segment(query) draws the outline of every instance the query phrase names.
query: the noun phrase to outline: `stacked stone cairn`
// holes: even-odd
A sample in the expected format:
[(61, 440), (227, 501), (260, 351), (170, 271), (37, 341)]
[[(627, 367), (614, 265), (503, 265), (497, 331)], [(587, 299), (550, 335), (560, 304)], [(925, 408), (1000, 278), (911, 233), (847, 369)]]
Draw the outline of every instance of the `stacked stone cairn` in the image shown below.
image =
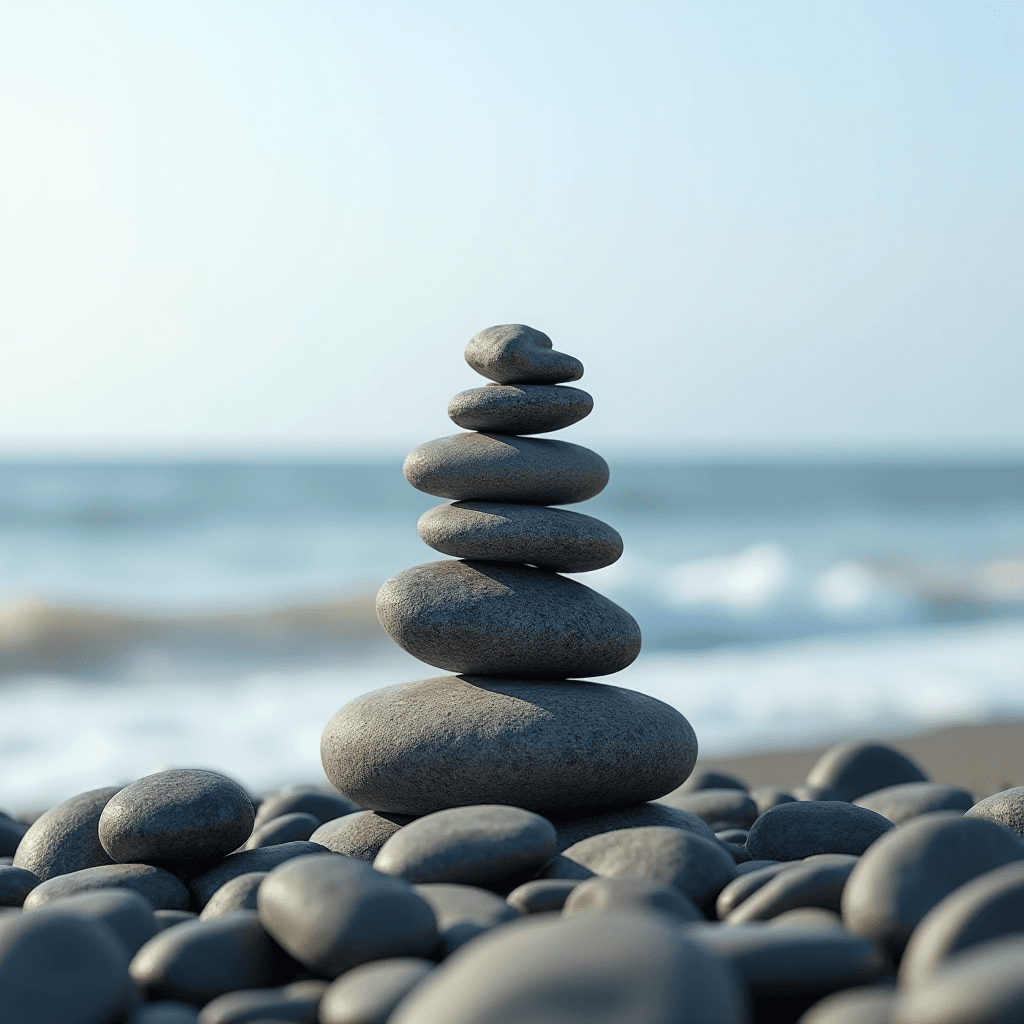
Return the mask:
[(1024, 1024), (1024, 786), (978, 800), (960, 787), (933, 782), (902, 752), (876, 743), (847, 743), (828, 750), (793, 793), (712, 771), (693, 772), (697, 743), (684, 717), (662, 703), (618, 687), (572, 678), (613, 674), (637, 657), (640, 631), (628, 613), (562, 573), (592, 570), (617, 559), (622, 543), (610, 527), (584, 515), (549, 507), (585, 500), (605, 486), (608, 467), (586, 448), (530, 435), (567, 427), (591, 411), (590, 396), (564, 383), (579, 379), (583, 367), (535, 330), (513, 324), (482, 332), (466, 350), (471, 365), (496, 383), (457, 395), (449, 412), (468, 432), (423, 445), (405, 463), (411, 483), (450, 500), (420, 519), (422, 538), (452, 559), (420, 565), (387, 581), (378, 597), (381, 622), (403, 648), (449, 674), (368, 694), (342, 709), (323, 732), (322, 760), (333, 787), (297, 786), (255, 800), (230, 778), (201, 769), (174, 769), (78, 795), (26, 822), (0, 816), (0, 1024), (797, 1024)]

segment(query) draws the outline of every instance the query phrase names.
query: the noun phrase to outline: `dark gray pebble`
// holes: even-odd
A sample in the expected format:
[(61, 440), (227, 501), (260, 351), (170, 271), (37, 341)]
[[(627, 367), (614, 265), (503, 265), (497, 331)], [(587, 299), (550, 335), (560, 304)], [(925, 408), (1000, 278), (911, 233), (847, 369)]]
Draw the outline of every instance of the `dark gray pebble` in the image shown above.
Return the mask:
[(516, 502), (539, 505), (562, 505), (586, 501), (602, 491), (609, 480), (609, 467), (601, 456), (587, 448), (559, 440), (522, 437), (489, 433), (464, 433), (435, 439), (416, 448), (406, 458), (402, 469), (407, 481), (420, 491), (455, 501)]
[(427, 902), (434, 914), (441, 943), (441, 954), (446, 957), (479, 935), (503, 923), (520, 917), (519, 911), (494, 893), (474, 886), (448, 883), (430, 883), (414, 886), (416, 893)]
[(144, 1004), (134, 1011), (130, 1019), (130, 1024), (196, 1024), (198, 1011), (193, 1005), (168, 999)]
[(580, 882), (568, 895), (562, 913), (567, 916), (599, 912), (626, 912), (663, 914), (675, 922), (689, 922), (707, 919), (691, 899), (677, 887), (646, 879), (594, 877)]
[(319, 1024), (386, 1024), (399, 1003), (430, 974), (435, 965), (430, 961), (418, 958), (391, 958), (361, 965), (346, 972), (329, 986), (320, 1004)]
[(834, 746), (823, 755), (807, 775), (807, 786), (831, 789), (835, 794), (834, 799), (852, 801), (864, 795), (897, 784), (928, 781), (922, 769), (903, 753), (885, 745), (860, 742), (852, 742)]
[(232, 991), (218, 997), (205, 1005), (199, 1014), (197, 1024), (243, 1024), (265, 1019), (271, 1019), (298, 1024), (317, 1024), (319, 1004), (328, 986), (326, 982), (315, 980), (305, 980), (277, 988)]
[(167, 870), (149, 864), (110, 864), (80, 870), (52, 877), (32, 890), (26, 898), (25, 909), (33, 909), (62, 898), (99, 889), (119, 888), (134, 891), (146, 899), (154, 909), (187, 910), (190, 902), (188, 890), (181, 881)]
[(592, 808), (633, 804), (662, 795), (687, 776), (696, 757), (697, 742), (689, 723), (675, 709), (649, 696), (614, 686), (588, 682), (540, 682), (445, 676), (395, 686), (357, 698), (336, 714), (326, 726), (321, 743), (321, 759), (329, 779), (352, 798), (379, 811), (421, 815), (459, 804), (499, 803), (519, 806), (547, 816)]
[(760, 870), (761, 868), (771, 866), (781, 862), (771, 860), (753, 860), (737, 865), (737, 870), (738, 876)]
[(178, 924), (197, 919), (198, 915), (194, 911), (159, 909), (154, 911), (154, 918), (160, 931), (165, 930)]
[(240, 875), (256, 872), (268, 872), (284, 862), (297, 857), (315, 854), (327, 854), (331, 852), (315, 843), (298, 841), (285, 844), (232, 854), (210, 869), (192, 880), (190, 884), (191, 891), (199, 906), (203, 907), (220, 887), (230, 880)]
[(843, 801), (810, 801), (780, 804), (764, 812), (751, 826), (745, 847), (752, 858), (790, 861), (821, 853), (861, 854), (879, 838), (894, 827), (888, 819), (870, 810)]
[(257, 910), (257, 893), (260, 885), (270, 872), (251, 872), (237, 876), (224, 883), (209, 899), (199, 916), (204, 920), (222, 916), (240, 910)]
[(535, 879), (518, 886), (507, 895), (506, 902), (522, 914), (529, 914), (557, 912), (561, 910), (568, 896), (581, 881), (573, 879)]
[(749, 834), (748, 830), (734, 827), (730, 827), (723, 830), (715, 832), (716, 837), (722, 842), (731, 846), (744, 846)]
[(527, 872), (531, 874), (547, 862), (554, 853), (556, 834), (554, 826), (541, 816), (518, 807), (498, 805), (475, 805), (451, 808), (429, 814), (406, 825), (385, 843), (373, 864), (376, 871), (414, 883), (449, 882), (478, 886), (494, 885)]
[(11, 866), (2, 866), (0, 870), (0, 907), (20, 907), (29, 893), (40, 884), (40, 879), (32, 873), (24, 869)]
[(400, 815), (363, 810), (324, 823), (309, 837), (310, 841), (317, 843), (331, 851), (372, 863), (385, 843), (406, 824), (415, 819), (407, 815)]
[(718, 841), (709, 826), (695, 815), (655, 802), (647, 802), (602, 813), (554, 820), (557, 833), (557, 849), (561, 852), (578, 842), (598, 834), (631, 828), (661, 826), (677, 828), (710, 841)]
[(294, 958), (319, 975), (331, 979), (362, 962), (396, 956), (430, 957), (439, 943), (435, 917), (429, 905), (408, 883), (376, 873), (367, 863), (337, 855), (296, 858), (275, 868), (260, 887), (258, 899), (260, 918), (274, 939)]
[(965, 816), (996, 822), (1024, 839), (1024, 787), (1017, 787), (997, 793), (978, 802), (967, 811)]
[(29, 827), (0, 811), (0, 855), (13, 857), (21, 840)]
[(475, 335), (468, 343), (465, 350), (465, 360), (478, 373), (501, 384), (555, 384), (578, 380), (584, 373), (583, 363), (578, 359), (553, 349), (551, 340), (545, 333), (522, 324), (507, 324), (489, 327)]
[(490, 433), (518, 435), (544, 433), (562, 429), (584, 419), (593, 410), (593, 398), (584, 390), (563, 386), (536, 384), (490, 385), (461, 392), (454, 396), (448, 405), (448, 415), (457, 425), (465, 429)]
[(293, 812), (269, 819), (254, 828), (253, 833), (246, 842), (244, 848), (249, 850), (278, 845), (290, 842), (308, 840), (315, 831), (321, 826), (321, 822), (311, 814), (303, 812)]
[(716, 899), (716, 915), (719, 920), (724, 920), (740, 905), (782, 872), (797, 869), (803, 862), (772, 862), (760, 868), (742, 873), (724, 887)]
[(896, 989), (891, 985), (883, 984), (846, 989), (832, 994), (815, 1003), (799, 1020), (797, 1024), (890, 1024), (892, 1007), (896, 997)]
[(877, 812), (897, 824), (922, 814), (942, 810), (968, 810), (974, 803), (973, 796), (967, 791), (954, 786), (930, 782), (912, 782), (887, 787), (857, 798), (855, 804)]
[(261, 803), (253, 826), (257, 828), (271, 820), (291, 813), (304, 813), (312, 815), (321, 825), (335, 819), (357, 812), (361, 808), (351, 800), (339, 793), (328, 793), (318, 790), (304, 790), (279, 793), (266, 797)]
[(143, 946), (131, 961), (130, 972), (135, 981), (153, 995), (200, 1005), (233, 990), (266, 987), (272, 979), (275, 960), (275, 945), (253, 911), (241, 911), (211, 920), (190, 921), (162, 931)]
[(796, 797), (788, 791), (776, 786), (762, 786), (750, 790), (749, 795), (754, 802), (760, 815), (770, 808), (783, 803), (796, 802)]
[(913, 931), (928, 911), (955, 889), (986, 872), (1011, 862), (1024, 860), (1024, 844), (1015, 835), (996, 823), (947, 811), (923, 815), (907, 821), (883, 837), (862, 856), (844, 888), (842, 914), (847, 929), (883, 945), (898, 959)]
[(594, 590), (566, 577), (523, 565), (445, 560), (412, 567), (387, 580), (377, 595), (376, 608), (381, 625), (397, 644), (421, 661), (450, 672), (482, 676), (546, 680), (607, 675), (628, 667), (640, 653), (640, 628), (630, 614)]
[(725, 919), (727, 924), (735, 924), (769, 920), (784, 912), (800, 908), (819, 908), (836, 912), (840, 911), (842, 891), (855, 863), (849, 863), (844, 865), (812, 864), (806, 862), (792, 870), (779, 873), (737, 906)]
[(749, 790), (747, 784), (735, 776), (714, 769), (694, 770), (691, 776), (674, 792), (681, 793), (689, 793), (709, 789), (729, 789), (743, 791)]
[(66, 914), (99, 922), (107, 926), (123, 944), (129, 957), (133, 956), (142, 945), (159, 932), (152, 905), (147, 900), (136, 892), (125, 889), (100, 889), (55, 900), (32, 912)]
[(694, 792), (674, 792), (660, 798), (659, 802), (694, 814), (711, 826), (721, 824), (731, 828), (748, 829), (758, 816), (757, 806), (747, 793), (736, 789), (702, 789)]

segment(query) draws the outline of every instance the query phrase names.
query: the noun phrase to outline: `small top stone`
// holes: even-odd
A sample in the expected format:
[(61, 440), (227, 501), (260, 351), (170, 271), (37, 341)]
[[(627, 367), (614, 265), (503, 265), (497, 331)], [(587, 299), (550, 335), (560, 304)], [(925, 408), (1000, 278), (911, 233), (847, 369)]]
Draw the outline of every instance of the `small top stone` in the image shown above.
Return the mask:
[(470, 366), (480, 374), (500, 384), (556, 384), (580, 379), (584, 371), (582, 361), (554, 350), (550, 339), (546, 334), (524, 325), (509, 324), (491, 327), (475, 335), (466, 346), (465, 357)]

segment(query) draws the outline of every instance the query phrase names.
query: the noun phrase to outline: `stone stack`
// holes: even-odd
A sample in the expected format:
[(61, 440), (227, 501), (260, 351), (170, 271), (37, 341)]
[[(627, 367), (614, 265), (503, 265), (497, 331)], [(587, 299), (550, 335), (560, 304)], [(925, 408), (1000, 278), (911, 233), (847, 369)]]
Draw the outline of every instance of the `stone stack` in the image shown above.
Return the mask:
[(452, 558), (420, 564), (387, 580), (377, 596), (378, 618), (396, 643), (421, 660), (450, 674), (372, 692), (346, 705), (326, 726), (321, 745), (322, 764), (331, 782), (352, 800), (381, 814), (419, 816), (447, 808), (477, 804), (510, 804), (558, 819), (641, 805), (678, 787), (692, 771), (698, 745), (688, 721), (673, 708), (650, 697), (614, 686), (575, 679), (616, 673), (634, 661), (642, 645), (639, 626), (627, 612), (597, 592), (562, 575), (600, 569), (619, 558), (623, 544), (615, 529), (591, 517), (551, 506), (582, 502), (601, 492), (609, 478), (608, 464), (593, 451), (564, 441), (531, 437), (570, 426), (592, 411), (592, 396), (565, 383), (582, 377), (582, 362), (554, 350), (547, 335), (520, 324), (486, 329), (471, 340), (465, 352), (469, 365), (494, 383), (457, 394), (449, 406), (449, 417), (466, 432), (428, 442), (409, 454), (403, 472), (413, 487), (451, 501), (425, 512), (417, 527), (424, 542)]

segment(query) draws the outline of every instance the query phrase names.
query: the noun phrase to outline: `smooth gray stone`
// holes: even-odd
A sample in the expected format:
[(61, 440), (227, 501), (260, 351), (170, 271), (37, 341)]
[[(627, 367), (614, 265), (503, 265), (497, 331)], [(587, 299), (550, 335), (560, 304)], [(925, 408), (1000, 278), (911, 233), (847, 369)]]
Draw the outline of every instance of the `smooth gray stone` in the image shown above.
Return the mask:
[(749, 834), (748, 830), (734, 827), (730, 827), (720, 831), (715, 832), (716, 837), (722, 842), (730, 846), (734, 846), (743, 847)]
[(574, 424), (589, 414), (593, 408), (593, 399), (587, 392), (571, 387), (529, 384), (510, 385), (490, 384), (484, 387), (463, 391), (453, 397), (448, 407), (448, 416), (463, 429), (492, 433), (518, 435), (544, 433), (561, 429)]
[(441, 943), (441, 952), (445, 958), (479, 935), (503, 923), (520, 917), (520, 912), (499, 896), (484, 889), (469, 885), (446, 883), (428, 883), (414, 886), (416, 893), (427, 902), (434, 914)]
[(316, 974), (332, 979), (358, 964), (387, 957), (404, 956), (430, 957), (439, 943), (435, 916), (426, 901), (406, 882), (376, 873), (368, 863), (336, 855), (295, 858), (274, 869), (260, 887), (258, 901), (260, 919), (276, 941), (293, 957)]
[(5, 1024), (103, 1024), (124, 1019), (135, 995), (127, 972), (127, 958), (123, 945), (104, 924), (67, 914), (24, 914), (16, 911), (0, 915), (0, 1020)]
[(437, 506), (422, 515), (416, 525), (420, 538), (433, 549), (458, 558), (529, 564), (553, 571), (574, 573), (592, 571), (614, 563), (621, 556), (623, 545), (620, 535), (611, 527), (599, 520), (576, 512), (544, 506), (487, 502), (455, 502)]
[(23, 837), (14, 856), (13, 866), (29, 870), (43, 882), (55, 876), (114, 862), (101, 845), (98, 834), (98, 822), (104, 806), (122, 787), (114, 786), (83, 792), (58, 805), (41, 815), (29, 828)]
[(995, 822), (1024, 838), (1024, 787), (1016, 787), (992, 795), (973, 805), (966, 813), (966, 817), (983, 819)]
[(414, 883), (452, 882), (475, 886), (489, 886), (527, 872), (532, 873), (546, 863), (554, 853), (556, 834), (554, 826), (541, 816), (518, 807), (495, 805), (476, 805), (451, 808), (429, 814), (408, 824), (385, 843), (372, 865), (376, 871)]
[(781, 862), (772, 860), (762, 859), (760, 860), (753, 860), (737, 865), (737, 869), (738, 875), (742, 875), (760, 870), (765, 867), (772, 866)]
[(724, 887), (716, 899), (716, 915), (719, 920), (724, 920), (738, 907), (782, 872), (794, 870), (804, 862), (772, 862), (761, 868), (741, 873)]
[(154, 909), (186, 910), (189, 906), (189, 892), (183, 883), (167, 870), (149, 864), (112, 864), (102, 865), (52, 877), (32, 890), (25, 899), (25, 910), (38, 908), (58, 899), (96, 890), (114, 888), (134, 891), (147, 900)]
[(837, 865), (804, 863), (799, 867), (778, 874), (737, 906), (725, 919), (728, 925), (770, 920), (785, 912), (802, 908), (820, 908), (838, 913), (841, 907), (841, 894), (855, 864)]
[(554, 820), (557, 833), (556, 847), (560, 853), (576, 843), (595, 835), (630, 828), (661, 826), (677, 828), (710, 841), (717, 841), (714, 833), (708, 825), (691, 813), (656, 802), (648, 802), (594, 814)]
[(1024, 936), (1016, 935), (971, 947), (946, 961), (940, 973), (899, 993), (892, 1007), (891, 1024), (1021, 1024), (1024, 1020)]
[(892, 1007), (896, 997), (896, 989), (891, 985), (882, 984), (842, 990), (827, 996), (813, 1005), (799, 1020), (796, 1024), (890, 1024)]
[(789, 792), (779, 787), (773, 786), (763, 786), (750, 790), (749, 795), (754, 802), (760, 815), (770, 808), (783, 803), (795, 802), (797, 798)]
[(290, 843), (235, 853), (227, 857), (209, 870), (193, 879), (190, 884), (191, 891), (199, 907), (204, 907), (217, 890), (231, 879), (241, 875), (256, 872), (269, 872), (281, 864), (293, 858), (315, 854), (327, 854), (331, 852), (315, 843), (298, 841)]
[(320, 1004), (319, 1024), (386, 1024), (397, 1006), (410, 992), (428, 976), (435, 966), (431, 961), (417, 958), (391, 958), (361, 965), (350, 970), (330, 984)]
[(251, 872), (233, 877), (222, 885), (210, 898), (199, 915), (203, 920), (219, 917), (241, 910), (257, 910), (257, 891), (264, 878), (268, 876), (268, 870), (259, 872)]
[(465, 357), (468, 364), (481, 375), (502, 384), (556, 384), (580, 379), (585, 371), (579, 359), (554, 350), (550, 338), (542, 332), (521, 324), (506, 324), (489, 327), (475, 335), (466, 346)]
[(292, 813), (307, 813), (315, 817), (320, 825), (360, 810), (358, 805), (339, 793), (326, 793), (315, 790), (303, 790), (276, 794), (267, 797), (261, 802), (253, 828), (259, 827), (271, 820)]
[(568, 848), (562, 856), (603, 877), (648, 879), (675, 886), (684, 893), (706, 914), (712, 909), (716, 898), (725, 886), (736, 877), (735, 864), (726, 852), (716, 843), (674, 828), (656, 826), (621, 830), (594, 836)]
[(506, 902), (522, 914), (530, 914), (556, 912), (561, 910), (568, 896), (581, 881), (573, 879), (535, 879), (518, 886), (507, 895)]
[(922, 769), (903, 753), (887, 746), (861, 742), (852, 742), (834, 746), (824, 754), (809, 772), (806, 782), (808, 786), (832, 789), (836, 795), (833, 799), (849, 801), (887, 787), (904, 783), (929, 781)]
[(11, 866), (2, 866), (0, 870), (0, 907), (20, 907), (29, 893), (40, 884), (40, 879), (31, 872), (24, 869)]
[(747, 791), (748, 787), (743, 781), (732, 775), (712, 769), (695, 770), (691, 775), (675, 792), (681, 793), (690, 793), (708, 789), (718, 790), (725, 789)]
[(819, 907), (801, 907), (786, 911), (766, 921), (769, 928), (797, 928), (804, 929), (808, 928), (843, 929), (841, 917), (837, 912)]
[(641, 651), (640, 628), (630, 614), (594, 590), (566, 577), (524, 565), (444, 560), (413, 567), (387, 580), (377, 595), (376, 606), (379, 623), (399, 646), (420, 660), (449, 672), (502, 678), (553, 680), (612, 674), (630, 665)]
[(326, 982), (315, 980), (305, 980), (277, 988), (232, 991), (220, 996), (205, 1005), (199, 1014), (197, 1024), (242, 1024), (263, 1019), (272, 1019), (303, 1024), (318, 1024), (318, 1006), (328, 986)]
[(1004, 864), (1024, 860), (1024, 844), (1015, 835), (993, 821), (966, 818), (957, 812), (943, 811), (915, 817), (892, 830), (866, 851), (852, 872), (842, 895), (842, 918), (848, 930), (883, 945), (898, 960), (916, 926), (932, 908), (956, 888)]
[(725, 823), (734, 828), (748, 829), (758, 816), (757, 806), (747, 793), (736, 789), (705, 789), (692, 792), (682, 792), (676, 791), (660, 798), (658, 802), (692, 813), (710, 825)]
[(716, 839), (722, 849), (726, 851), (737, 865), (743, 863), (748, 862), (752, 859), (750, 855), (743, 846), (719, 839), (716, 834)]
[(170, 1000), (163, 1000), (144, 1004), (136, 1009), (131, 1017), (131, 1024), (196, 1024), (198, 1015), (195, 1007), (183, 1002)]
[(687, 776), (696, 757), (697, 741), (687, 720), (673, 708), (649, 696), (605, 684), (585, 682), (540, 682), (445, 676), (395, 686), (359, 697), (340, 710), (326, 726), (321, 743), (321, 762), (332, 783), (358, 802), (381, 812), (420, 815), (457, 805), (496, 803), (516, 805), (546, 816), (638, 803), (662, 795)]
[(197, 919), (198, 915), (194, 911), (178, 910), (159, 909), (154, 911), (154, 918), (160, 931), (165, 930), (178, 924)]
[(117, 863), (155, 863), (159, 865), (175, 865), (201, 862), (227, 855), (244, 843), (252, 831), (255, 814), (247, 793), (231, 780), (211, 772), (193, 769), (175, 769), (149, 775), (122, 789), (109, 800), (100, 815), (98, 831), (101, 844), (111, 858)]
[(380, 813), (368, 810), (363, 810), (325, 822), (308, 838), (329, 850), (372, 863), (385, 843), (406, 824), (413, 820), (411, 816)]
[(456, 501), (519, 502), (537, 505), (563, 505), (586, 501), (601, 492), (607, 484), (610, 473), (607, 463), (600, 455), (584, 447), (558, 440), (470, 432), (434, 439), (414, 449), (403, 463), (403, 472), (408, 482), (420, 491)]
[(912, 782), (887, 787), (857, 798), (854, 803), (883, 815), (896, 825), (921, 814), (944, 810), (968, 810), (974, 803), (973, 796), (967, 791), (953, 786), (930, 782)]
[(750, 828), (745, 848), (753, 859), (795, 860), (819, 853), (832, 853), (860, 855), (880, 837), (894, 827), (888, 819), (870, 810), (842, 801), (810, 801), (779, 804), (760, 815)]
[(266, 987), (271, 981), (275, 956), (274, 944), (254, 911), (239, 911), (233, 914), (211, 920), (194, 920), (162, 931), (143, 946), (132, 959), (129, 970), (133, 979), (151, 993), (163, 998), (181, 1000), (199, 1006), (225, 993), (240, 989)]
[(38, 909), (29, 912), (67, 914), (84, 919), (100, 922), (108, 927), (123, 944), (129, 957), (133, 956), (142, 945), (159, 932), (152, 905), (147, 900), (136, 892), (124, 889), (100, 889), (55, 900)]
[(398, 1007), (387, 1024), (535, 1024), (746, 1024), (743, 992), (730, 971), (685, 937), (681, 928), (654, 915), (607, 913), (597, 922), (592, 914), (569, 917), (544, 915), (513, 922), (477, 939), (435, 970)]
[(269, 819), (254, 828), (253, 833), (245, 843), (244, 849), (249, 850), (278, 845), (290, 842), (308, 840), (321, 825), (320, 821), (311, 814), (304, 812), (293, 812)]
[(0, 855), (13, 857), (21, 840), (27, 831), (28, 826), (15, 820), (5, 813), (0, 812)]
[(942, 969), (947, 958), (979, 943), (1024, 932), (1024, 860), (1019, 860), (984, 873), (954, 890), (931, 909), (914, 930), (901, 960), (899, 974), (900, 984), (905, 987), (919, 984)]
[(647, 879), (594, 877), (582, 881), (567, 895), (562, 912), (566, 916), (599, 912), (651, 913), (662, 914), (677, 922), (689, 922), (706, 919), (690, 898), (673, 885), (665, 884)]

